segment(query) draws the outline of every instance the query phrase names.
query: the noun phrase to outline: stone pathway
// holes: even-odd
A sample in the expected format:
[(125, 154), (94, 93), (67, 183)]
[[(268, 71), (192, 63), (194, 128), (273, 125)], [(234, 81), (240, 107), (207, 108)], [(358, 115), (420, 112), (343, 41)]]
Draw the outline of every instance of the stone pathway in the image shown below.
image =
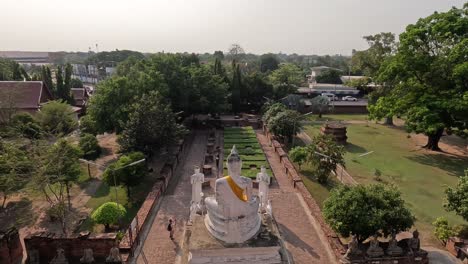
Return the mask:
[[(203, 162), (206, 147), (207, 135), (205, 132), (196, 132), (193, 141), (188, 150), (186, 158), (182, 161), (183, 165), (177, 168), (175, 174), (175, 178), (169, 186), (167, 192), (163, 197), (153, 223), (146, 237), (146, 241), (142, 241), (143, 245), (142, 249), (138, 255), (136, 263), (146, 263), (171, 264), (175, 263), (177, 259), (181, 257), (181, 249), (184, 227), (189, 215), (189, 206), (191, 198), (191, 191), (190, 176), (193, 174), (194, 166), (201, 166)], [(170, 240), (169, 233), (166, 229), (170, 218), (177, 220), (175, 232), (174, 241)], [(146, 257), (147, 262), (145, 262), (143, 255)]]
[(280, 189), (272, 189), (270, 197), (272, 201), (273, 215), (278, 223), (281, 234), (288, 250), (292, 256), (294, 263), (300, 264), (327, 263), (335, 263), (333, 252), (327, 243), (327, 239), (321, 229), (319, 224), (315, 219), (311, 213), (305, 202), (300, 195), (292, 186), (280, 163), (279, 157), (275, 154), (266, 137), (261, 131), (257, 131), (257, 137), (265, 153)]

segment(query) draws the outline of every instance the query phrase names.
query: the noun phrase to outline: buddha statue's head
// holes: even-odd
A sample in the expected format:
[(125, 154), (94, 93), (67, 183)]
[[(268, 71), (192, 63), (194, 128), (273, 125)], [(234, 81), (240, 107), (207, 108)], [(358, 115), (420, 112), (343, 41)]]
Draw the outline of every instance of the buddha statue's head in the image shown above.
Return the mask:
[(234, 144), (230, 154), (227, 159), (227, 164), (228, 174), (235, 177), (241, 175), (242, 163), (240, 156), (238, 153), (236, 148)]

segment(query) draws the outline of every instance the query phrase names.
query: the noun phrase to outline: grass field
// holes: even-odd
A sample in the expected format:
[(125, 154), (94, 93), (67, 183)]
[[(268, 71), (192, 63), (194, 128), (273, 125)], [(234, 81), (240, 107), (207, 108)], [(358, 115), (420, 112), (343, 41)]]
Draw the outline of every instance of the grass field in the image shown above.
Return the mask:
[(235, 127), (233, 128), (225, 128), (224, 131), (224, 168), (224, 175), (227, 175), (227, 168), (225, 163), (228, 155), (229, 155), (233, 145), (235, 145), (242, 159), (242, 176), (253, 178), (255, 178), (260, 171), (261, 166), (266, 166), (268, 175), (272, 176), (272, 172), (259, 143), (258, 143), (255, 132), (252, 127)]
[[(468, 157), (450, 156), (440, 153), (426, 151), (415, 145), (413, 139), (403, 130), (376, 124), (354, 124), (348, 126), (348, 141), (345, 157), (347, 171), (360, 183), (375, 183), (374, 172), (376, 168), (382, 172), (381, 182), (395, 184), (400, 188), (403, 197), (417, 218), (417, 226), (420, 230), (425, 231), (426, 235), (432, 231), (431, 223), (439, 216), (445, 216), (451, 224), (463, 224), (462, 218), (445, 211), (443, 207), (444, 191), (447, 186), (454, 186), (457, 181), (457, 177), (463, 175), (463, 170), (468, 167)], [(319, 132), (319, 124), (305, 127), (306, 132), (312, 137)], [(361, 158), (360, 155), (370, 151), (374, 152)]]

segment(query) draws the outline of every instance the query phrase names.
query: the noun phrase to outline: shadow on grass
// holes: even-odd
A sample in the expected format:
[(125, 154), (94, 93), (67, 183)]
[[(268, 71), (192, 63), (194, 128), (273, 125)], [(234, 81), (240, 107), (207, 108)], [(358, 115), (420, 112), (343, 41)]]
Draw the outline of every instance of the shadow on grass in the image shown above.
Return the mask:
[(98, 198), (108, 196), (110, 191), (110, 186), (108, 184), (104, 183), (102, 183), (100, 187), (97, 190), (92, 196), (94, 197), (92, 198)]
[(407, 159), (426, 165), (439, 168), (445, 171), (452, 176), (460, 176), (464, 175), (464, 171), (468, 163), (468, 158), (463, 157), (459, 156), (450, 156), (442, 154), (422, 154), (420, 155), (410, 156), (406, 157)]
[(329, 191), (331, 191), (331, 190), (339, 185), (336, 181), (331, 180), (331, 177), (335, 177), (332, 175), (329, 176), (329, 180), (325, 183), (319, 183), (316, 176), (314, 175), (314, 171), (306, 169), (300, 171), (301, 174), (306, 177), (313, 182), (314, 182), (317, 184), (319, 184), (325, 188)]
[(360, 146), (348, 142), (345, 146), (346, 151), (352, 153), (364, 153), (368, 151), (364, 148)]
[(0, 230), (7, 229), (11, 227), (22, 228), (20, 227), (28, 226), (34, 223), (36, 219), (37, 215), (33, 212), (32, 205), (32, 201), (26, 198), (21, 199), (23, 200), (8, 203), (5, 209), (0, 209)]

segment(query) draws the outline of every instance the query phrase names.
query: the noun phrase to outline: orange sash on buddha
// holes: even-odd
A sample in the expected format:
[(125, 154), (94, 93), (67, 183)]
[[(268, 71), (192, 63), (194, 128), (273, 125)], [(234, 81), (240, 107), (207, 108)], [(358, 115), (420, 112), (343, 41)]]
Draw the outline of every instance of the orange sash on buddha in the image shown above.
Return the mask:
[(244, 190), (239, 186), (236, 183), (231, 177), (232, 176), (227, 176), (225, 177), (231, 189), (236, 196), (241, 200), (245, 202), (247, 201), (247, 196)]

